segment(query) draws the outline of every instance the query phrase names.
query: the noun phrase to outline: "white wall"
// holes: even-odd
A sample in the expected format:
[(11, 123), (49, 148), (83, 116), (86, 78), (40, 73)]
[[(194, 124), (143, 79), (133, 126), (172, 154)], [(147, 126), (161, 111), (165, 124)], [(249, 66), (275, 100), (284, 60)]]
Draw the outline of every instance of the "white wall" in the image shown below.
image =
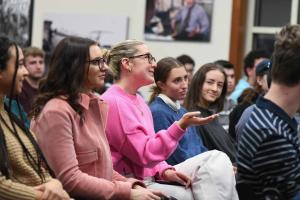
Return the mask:
[[(128, 39), (134, 39), (143, 40), (144, 22), (145, 14), (146, 0), (35, 0), (33, 27), (32, 44), (38, 46), (42, 46), (43, 18), (44, 14), (48, 12), (95, 13), (123, 16), (129, 16), (129, 24)], [(229, 55), (231, 22), (232, 0), (215, 0), (214, 4), (212, 20), (211, 39), (210, 43), (190, 42), (173, 42), (151, 41), (146, 41), (146, 43), (157, 60), (167, 56), (171, 56), (175, 57), (184, 53), (188, 54), (195, 59), (197, 68), (205, 63), (214, 61), (218, 59), (228, 59)], [(147, 96), (149, 94), (143, 94)]]
[[(112, 14), (129, 17), (129, 30), (128, 35), (129, 39), (134, 39), (143, 40), (144, 38), (143, 34), (144, 26), (145, 6), (146, 0), (35, 0), (33, 27), (33, 45), (41, 46), (42, 40), (43, 19), (44, 13), (51, 12), (65, 12), (88, 13), (99, 13), (112, 15)], [(213, 61), (217, 59), (228, 59), (229, 53), (231, 22), (232, 0), (215, 0), (212, 20), (212, 31), (211, 40), (209, 43), (191, 42), (172, 42), (150, 41), (146, 41), (147, 44), (155, 57), (158, 59), (168, 56), (177, 56), (183, 53), (186, 53), (192, 56), (195, 60), (198, 67), (204, 63)]]

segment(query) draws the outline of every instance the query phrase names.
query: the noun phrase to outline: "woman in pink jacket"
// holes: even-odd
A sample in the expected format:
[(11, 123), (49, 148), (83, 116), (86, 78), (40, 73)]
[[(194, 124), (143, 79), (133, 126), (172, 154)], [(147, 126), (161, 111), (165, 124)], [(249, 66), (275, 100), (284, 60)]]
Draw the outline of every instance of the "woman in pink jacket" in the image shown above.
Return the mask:
[[(151, 111), (141, 96), (137, 93), (139, 88), (154, 83), (154, 71), (156, 67), (156, 61), (145, 44), (139, 41), (133, 40), (128, 40), (118, 44), (113, 47), (108, 55), (108, 63), (111, 68), (117, 82), (105, 92), (102, 97), (109, 105), (108, 122), (107, 120), (106, 132), (111, 148), (113, 159), (114, 169), (124, 175), (142, 180), (152, 188), (160, 189), (167, 194), (175, 197), (178, 199), (199, 199), (203, 200), (214, 199), (214, 200), (237, 199), (237, 195), (235, 189), (235, 179), (232, 165), (229, 159), (224, 153), (217, 151), (212, 151), (203, 153), (189, 159), (173, 167), (167, 164), (165, 160), (171, 155), (178, 145), (178, 141), (182, 138), (185, 133), (186, 128), (191, 125), (202, 125), (214, 119), (217, 115), (213, 115), (205, 118), (199, 118), (199, 112), (191, 112), (187, 113), (179, 120), (173, 123), (167, 130), (162, 130), (155, 134)], [(169, 185), (171, 184), (183, 185), (181, 186)], [(154, 183), (158, 181), (165, 184)]]
[(47, 77), (40, 85), (40, 92), (33, 106), (33, 120), (31, 126), (37, 136), (38, 142), (44, 154), (56, 176), (62, 183), (71, 196), (77, 199), (128, 199), (132, 200), (153, 199), (160, 199), (163, 193), (157, 192), (153, 192), (146, 189), (143, 183), (135, 179), (128, 179), (113, 170), (112, 165), (111, 154), (104, 130), (105, 130), (108, 106), (97, 96), (93, 93), (93, 89), (101, 87), (104, 83), (104, 79), (107, 69), (102, 51), (97, 43), (91, 40), (77, 37), (69, 37), (62, 40), (57, 46), (50, 61), (49, 70)]

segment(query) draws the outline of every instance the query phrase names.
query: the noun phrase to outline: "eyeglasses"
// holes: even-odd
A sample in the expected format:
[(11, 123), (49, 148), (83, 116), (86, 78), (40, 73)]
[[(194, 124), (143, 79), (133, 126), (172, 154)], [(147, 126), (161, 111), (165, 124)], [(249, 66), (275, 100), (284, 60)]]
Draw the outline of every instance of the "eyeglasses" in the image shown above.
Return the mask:
[(154, 58), (151, 53), (147, 53), (145, 54), (137, 55), (129, 57), (127, 58), (136, 58), (140, 57), (145, 56), (146, 59), (147, 57), (149, 64), (152, 64), (154, 62), (156, 62), (155, 56)]
[(86, 61), (90, 64), (93, 65), (98, 66), (100, 70), (104, 70), (105, 68), (105, 66), (107, 62), (105, 58), (97, 58), (95, 59)]

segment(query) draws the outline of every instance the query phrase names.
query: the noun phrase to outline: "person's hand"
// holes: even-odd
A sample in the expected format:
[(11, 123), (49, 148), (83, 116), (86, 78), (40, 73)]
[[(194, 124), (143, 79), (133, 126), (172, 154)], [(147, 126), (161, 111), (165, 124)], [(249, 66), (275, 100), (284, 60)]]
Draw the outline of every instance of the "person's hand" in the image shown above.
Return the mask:
[(166, 197), (162, 192), (155, 190), (148, 189), (140, 186), (138, 185), (136, 185), (132, 190), (131, 188), (130, 199), (131, 200), (160, 200), (162, 196), (163, 197)]
[(42, 194), (40, 200), (70, 200), (70, 198), (69, 196), (63, 188), (61, 183), (59, 181), (55, 179), (51, 179), (51, 180), (45, 183), (35, 187), (33, 188), (39, 193), (41, 192)]
[(184, 174), (180, 172), (178, 172), (172, 169), (169, 169), (165, 170), (163, 175), (163, 179), (170, 182), (176, 182), (184, 186), (186, 187), (184, 188), (189, 188), (191, 186), (191, 182), (192, 182), (191, 178)]
[(200, 34), (201, 30), (201, 29), (202, 28), (198, 27), (196, 28), (192, 31), (188, 33), (188, 37), (194, 37), (199, 34)]
[(214, 114), (207, 117), (199, 117), (200, 113), (200, 111), (196, 111), (192, 112), (189, 112), (185, 113), (179, 121), (177, 121), (178, 125), (184, 130), (189, 126), (194, 125), (201, 125), (206, 124), (210, 122), (215, 119), (218, 115), (219, 114)]

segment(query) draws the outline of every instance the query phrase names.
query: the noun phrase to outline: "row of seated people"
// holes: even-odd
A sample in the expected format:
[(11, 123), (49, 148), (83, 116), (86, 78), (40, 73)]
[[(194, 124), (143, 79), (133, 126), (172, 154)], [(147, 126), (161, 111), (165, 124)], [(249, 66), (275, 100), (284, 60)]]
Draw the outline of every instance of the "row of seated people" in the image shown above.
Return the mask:
[[(177, 199), (237, 199), (233, 167), (228, 157), (224, 153), (217, 151), (205, 152), (174, 166), (167, 164), (165, 161), (172, 153), (190, 125), (201, 125), (213, 120), (217, 116), (200, 117), (198, 112), (188, 112), (179, 120), (173, 123), (168, 129), (155, 134), (153, 124), (151, 112), (148, 106), (140, 96), (135, 94), (139, 88), (154, 81), (153, 76), (156, 63), (145, 44), (138, 41), (126, 41), (116, 45), (109, 53), (106, 60), (97, 42), (91, 40), (77, 37), (67, 37), (60, 42), (53, 53), (46, 78), (40, 83), (38, 95), (32, 108), (32, 115), (31, 128), (37, 139), (37, 144), (35, 138), (21, 120), (11, 112), (11, 101), (4, 107), (4, 95), (12, 98), (22, 91), (22, 82), (29, 73), (24, 66), (24, 56), (19, 47), (5, 38), (1, 38), (1, 84), (2, 106), (1, 110), (2, 150), (0, 195), (1, 199), (70, 199), (69, 194), (72, 198), (81, 199), (153, 199), (168, 198), (172, 196)], [(116, 82), (101, 98), (92, 91), (103, 85), (108, 62), (115, 74)]]
[[(183, 64), (171, 57), (163, 58), (157, 63), (144, 43), (133, 40), (121, 42), (104, 54), (95, 41), (71, 36), (61, 41), (53, 53), (46, 79), (40, 84), (39, 93), (33, 105), (31, 128), (37, 138), (38, 145), (26, 126), (11, 112), (10, 106), (1, 110), (1, 124), (3, 136), (1, 171), (3, 176), (0, 186), (0, 197), (7, 199), (21, 199), (27, 195), (28, 199), (39, 199), (42, 195), (46, 199), (69, 199), (68, 193), (72, 198), (81, 199), (158, 199), (162, 198), (191, 199), (238, 199), (235, 186), (235, 177), (233, 163), (237, 168), (237, 181), (248, 184), (254, 191), (254, 199), (292, 199), (299, 189), (298, 174), (299, 140), (293, 116), (299, 107), (299, 76), (294, 76), (299, 70), (298, 62), (290, 63), (286, 69), (286, 60), (282, 61), (280, 56), (287, 56), (279, 48), (285, 48), (292, 40), (278, 37), (275, 50), (272, 76), (273, 82), (269, 91), (264, 97), (259, 97), (257, 103), (244, 119), (240, 131), (239, 140), (235, 143), (215, 119), (223, 107), (226, 96), (227, 78), (223, 68), (216, 63), (205, 64), (195, 74), (188, 88), (188, 74)], [(22, 66), (22, 52), (14, 45), (8, 45), (1, 53), (7, 54), (1, 65), (8, 79), (0, 79), (10, 89), (1, 91), (4, 95), (14, 96), (21, 92), (22, 80), (29, 74)], [(8, 142), (13, 142), (27, 157), (16, 158), (17, 163), (21, 163), (39, 180), (33, 183), (30, 177), (17, 173), (20, 164), (11, 165), (14, 155)], [(108, 63), (117, 81), (100, 97), (92, 91), (103, 85)], [(152, 83), (156, 84), (151, 100), (150, 109), (141, 96), (137, 95), (138, 88)], [(293, 38), (293, 32), (300, 31), (300, 26), (285, 26), (280, 34), (290, 35), (296, 42), (300, 39), (300, 34)], [(293, 54), (298, 52), (292, 46), (288, 46)], [(185, 110), (178, 102), (184, 99)], [(13, 136), (17, 139), (6, 141), (9, 136)], [(50, 178), (50, 171), (58, 180)], [(59, 180), (67, 192), (62, 189)], [(276, 148), (276, 144), (284, 148)]]

